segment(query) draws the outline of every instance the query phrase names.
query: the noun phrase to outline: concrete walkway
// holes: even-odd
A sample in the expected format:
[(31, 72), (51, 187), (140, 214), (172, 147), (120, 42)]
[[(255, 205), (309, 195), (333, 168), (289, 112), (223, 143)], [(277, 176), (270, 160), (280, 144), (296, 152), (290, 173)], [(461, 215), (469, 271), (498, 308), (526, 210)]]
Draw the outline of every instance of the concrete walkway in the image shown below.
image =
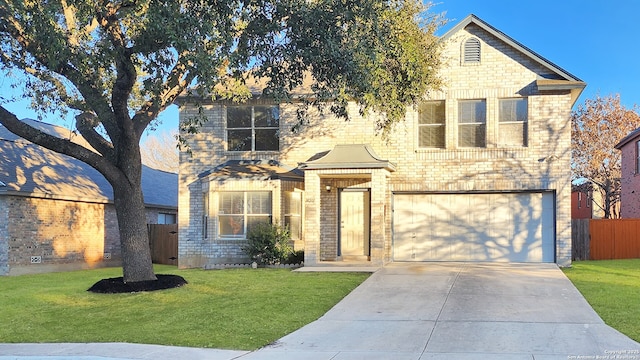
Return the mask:
[(103, 359), (201, 359), (222, 360), (231, 359), (254, 360), (287, 359), (329, 360), (354, 359), (545, 359), (640, 359), (640, 344), (605, 325), (572, 284), (554, 264), (410, 263), (392, 263), (379, 270), (320, 319), (288, 335), (271, 345), (254, 352), (196, 349), (127, 344), (0, 344), (0, 360), (14, 359), (45, 360), (72, 359), (94, 360)]

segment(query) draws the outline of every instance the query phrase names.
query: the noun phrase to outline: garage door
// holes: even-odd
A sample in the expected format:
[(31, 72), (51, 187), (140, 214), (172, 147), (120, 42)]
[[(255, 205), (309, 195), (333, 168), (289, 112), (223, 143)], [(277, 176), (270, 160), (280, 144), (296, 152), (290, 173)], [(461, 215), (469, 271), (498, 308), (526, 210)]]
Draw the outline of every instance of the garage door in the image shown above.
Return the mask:
[(394, 243), (393, 248), (395, 261), (492, 261), (515, 262), (555, 262), (554, 193), (539, 192), (535, 193), (450, 194), (394, 194)]

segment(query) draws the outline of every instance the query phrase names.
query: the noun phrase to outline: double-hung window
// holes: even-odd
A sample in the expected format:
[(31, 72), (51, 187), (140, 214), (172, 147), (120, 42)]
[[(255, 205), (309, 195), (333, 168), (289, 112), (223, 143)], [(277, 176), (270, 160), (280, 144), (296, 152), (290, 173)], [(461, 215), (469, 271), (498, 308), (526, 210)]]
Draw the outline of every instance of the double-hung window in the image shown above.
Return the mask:
[(514, 98), (510, 99), (499, 99), (499, 145), (504, 146), (516, 146), (520, 147), (527, 146), (528, 108), (526, 98)]
[(486, 100), (459, 100), (458, 117), (458, 147), (482, 147), (486, 146)]
[(422, 148), (445, 148), (445, 101), (429, 101), (420, 104), (418, 111), (418, 146)]
[(237, 192), (219, 192), (219, 210), (218, 214), (219, 224), (219, 235), (222, 237), (239, 238), (244, 239), (253, 226), (258, 223), (264, 222), (271, 223), (272, 207), (271, 192), (267, 191), (250, 191), (244, 192), (241, 191)]
[(279, 111), (279, 107), (271, 105), (249, 106), (242, 105), (240, 106), (227, 106), (227, 137), (228, 151), (279, 151), (279, 124), (280, 118)]
[(640, 140), (639, 140), (635, 142), (636, 146), (636, 167), (635, 172), (636, 174), (640, 174)]

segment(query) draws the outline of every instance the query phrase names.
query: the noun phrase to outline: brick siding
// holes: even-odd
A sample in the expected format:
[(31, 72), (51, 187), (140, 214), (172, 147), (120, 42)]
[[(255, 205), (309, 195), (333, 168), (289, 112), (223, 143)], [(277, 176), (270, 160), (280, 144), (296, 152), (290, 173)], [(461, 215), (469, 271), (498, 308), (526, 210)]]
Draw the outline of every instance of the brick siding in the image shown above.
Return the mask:
[[(549, 74), (549, 70), (472, 24), (451, 38), (444, 51), (445, 65), (441, 72), (446, 84), (442, 90), (429, 92), (429, 100), (446, 100), (446, 149), (427, 149), (418, 147), (417, 109), (409, 108), (405, 121), (396, 125), (387, 138), (380, 136), (374, 127), (375, 113), (362, 117), (354, 103), (349, 109), (351, 118), (348, 123), (325, 112), (322, 116), (316, 109), (310, 109), (308, 122), (295, 133), (291, 129), (298, 125), (296, 104), (280, 104), (280, 152), (226, 152), (225, 147), (225, 104), (208, 104), (203, 111), (209, 120), (196, 135), (185, 134), (193, 154), (182, 152), (180, 156), (179, 195), (180, 267), (202, 266), (215, 260), (216, 255), (226, 259), (235, 256), (232, 250), (203, 239), (200, 221), (202, 214), (202, 191), (210, 191), (197, 175), (225, 161), (233, 159), (273, 159), (295, 167), (318, 153), (332, 150), (336, 144), (369, 144), (382, 159), (388, 160), (397, 166), (397, 171), (385, 175), (376, 170), (367, 171), (367, 186), (372, 188), (372, 221), (371, 258), (384, 262), (391, 260), (391, 200), (393, 192), (554, 191), (556, 201), (556, 257), (559, 264), (568, 265), (571, 259), (570, 194), (570, 115), (572, 100), (570, 92), (539, 93), (534, 81)], [(337, 193), (323, 191), (325, 184), (334, 180), (334, 186), (345, 188), (356, 184), (355, 180), (342, 175), (332, 180), (316, 171), (307, 171), (305, 175), (305, 258), (311, 263), (336, 257), (337, 237)], [(499, 98), (527, 97), (528, 103), (528, 134), (526, 147), (502, 147), (498, 145), (499, 128), (498, 111)], [(486, 132), (486, 146), (481, 148), (458, 148), (458, 99), (484, 99), (487, 105)], [(482, 51), (481, 64), (462, 65), (459, 59), (463, 41), (472, 36), (480, 39)], [(180, 112), (181, 121), (196, 115), (196, 108), (186, 105)]]

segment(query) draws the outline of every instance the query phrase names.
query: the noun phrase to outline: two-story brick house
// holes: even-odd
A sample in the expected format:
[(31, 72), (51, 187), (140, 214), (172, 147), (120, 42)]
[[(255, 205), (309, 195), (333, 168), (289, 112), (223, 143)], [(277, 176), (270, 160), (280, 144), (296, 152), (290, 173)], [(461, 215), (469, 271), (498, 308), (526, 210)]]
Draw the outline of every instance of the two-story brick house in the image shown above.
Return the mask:
[(621, 151), (621, 182), (620, 205), (620, 218), (640, 218), (640, 127), (631, 132), (614, 147)]
[[(247, 104), (216, 102), (205, 104), (206, 122), (198, 134), (187, 136), (193, 154), (181, 153), (179, 203), (179, 265), (184, 268), (245, 261), (241, 248), (249, 225), (265, 219), (290, 226), (296, 245), (305, 249), (305, 266), (338, 261), (366, 261), (378, 265), (393, 261), (491, 261), (571, 263), (570, 111), (586, 83), (471, 14), (442, 37), (444, 64), (440, 74), (446, 82), (442, 91), (432, 92), (424, 102), (407, 110), (406, 121), (396, 126), (386, 140), (377, 134), (372, 119), (359, 116), (356, 104), (350, 108), (351, 120), (347, 123), (328, 114), (311, 113), (308, 124), (292, 132), (297, 123), (296, 104), (274, 103), (258, 94)], [(196, 107), (184, 103), (180, 113), (181, 121), (196, 114)]]

